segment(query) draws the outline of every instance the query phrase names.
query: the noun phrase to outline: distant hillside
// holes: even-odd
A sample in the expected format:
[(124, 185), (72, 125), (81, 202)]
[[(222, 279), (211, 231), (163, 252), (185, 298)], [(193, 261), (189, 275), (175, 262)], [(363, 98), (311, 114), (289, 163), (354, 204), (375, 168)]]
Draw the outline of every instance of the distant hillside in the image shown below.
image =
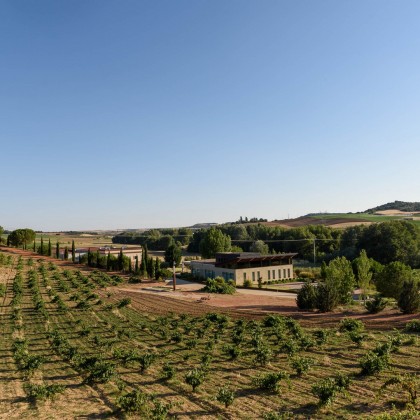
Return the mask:
[(396, 210), (404, 212), (420, 212), (420, 202), (411, 202), (395, 201), (393, 202), (378, 206), (367, 210), (362, 213), (368, 213), (372, 214), (379, 211), (394, 210)]

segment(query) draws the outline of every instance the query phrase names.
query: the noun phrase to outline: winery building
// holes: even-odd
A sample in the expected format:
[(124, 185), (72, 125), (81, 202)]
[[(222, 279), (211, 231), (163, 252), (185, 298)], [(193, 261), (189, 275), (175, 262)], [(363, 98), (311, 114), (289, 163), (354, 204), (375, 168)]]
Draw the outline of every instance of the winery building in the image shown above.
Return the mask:
[(191, 274), (197, 278), (205, 279), (209, 278), (222, 277), (226, 280), (233, 280), (235, 284), (241, 286), (247, 280), (251, 281), (253, 284), (257, 284), (259, 279), (262, 281), (293, 279), (293, 259), (297, 254), (293, 253), (269, 255), (265, 255), (258, 253), (247, 252), (235, 253), (229, 253), (217, 253), (215, 259), (197, 260), (191, 261)]

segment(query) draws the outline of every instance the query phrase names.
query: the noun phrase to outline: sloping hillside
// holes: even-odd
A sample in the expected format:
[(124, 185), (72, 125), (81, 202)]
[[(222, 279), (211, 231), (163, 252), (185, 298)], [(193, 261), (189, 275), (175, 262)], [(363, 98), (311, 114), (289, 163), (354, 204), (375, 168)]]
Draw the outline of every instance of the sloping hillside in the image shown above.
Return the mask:
[(396, 201), (378, 206), (367, 210), (362, 213), (368, 213), (373, 214), (380, 211), (395, 210), (397, 210), (401, 212), (420, 212), (420, 202), (409, 202), (399, 201)]

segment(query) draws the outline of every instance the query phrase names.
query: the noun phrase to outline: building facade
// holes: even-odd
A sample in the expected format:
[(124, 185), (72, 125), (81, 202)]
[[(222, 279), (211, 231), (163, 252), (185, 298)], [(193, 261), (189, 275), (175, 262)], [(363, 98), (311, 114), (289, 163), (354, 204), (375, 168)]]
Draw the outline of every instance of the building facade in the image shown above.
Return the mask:
[(282, 280), (293, 279), (293, 259), (297, 254), (293, 253), (270, 255), (264, 255), (257, 253), (244, 252), (242, 253), (217, 253), (215, 259), (199, 260), (191, 261), (191, 271), (193, 276), (202, 279), (222, 277), (226, 280), (233, 280), (235, 284), (241, 286), (248, 280), (253, 284), (258, 284), (258, 280), (265, 281)]

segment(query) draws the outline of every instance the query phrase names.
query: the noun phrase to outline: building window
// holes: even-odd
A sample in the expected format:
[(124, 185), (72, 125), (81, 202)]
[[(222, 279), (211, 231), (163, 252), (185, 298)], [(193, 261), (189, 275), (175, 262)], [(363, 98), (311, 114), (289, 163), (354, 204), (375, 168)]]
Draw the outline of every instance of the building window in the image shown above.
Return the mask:
[(281, 279), (281, 269), (278, 269), (278, 278)]
[(275, 270), (274, 269), (272, 270), (273, 280), (275, 280)]
[(286, 278), (286, 269), (283, 269), (283, 278)]
[(267, 273), (268, 273), (268, 280), (272, 279), (271, 278), (271, 272), (269, 269)]
[(291, 272), (289, 267), (288, 272), (288, 277), (290, 280), (291, 276)]
[(257, 280), (261, 278), (260, 271), (257, 271)]
[(246, 281), (246, 272), (244, 272), (243, 275), (243, 280)]
[(252, 281), (255, 282), (255, 272), (252, 272)]

